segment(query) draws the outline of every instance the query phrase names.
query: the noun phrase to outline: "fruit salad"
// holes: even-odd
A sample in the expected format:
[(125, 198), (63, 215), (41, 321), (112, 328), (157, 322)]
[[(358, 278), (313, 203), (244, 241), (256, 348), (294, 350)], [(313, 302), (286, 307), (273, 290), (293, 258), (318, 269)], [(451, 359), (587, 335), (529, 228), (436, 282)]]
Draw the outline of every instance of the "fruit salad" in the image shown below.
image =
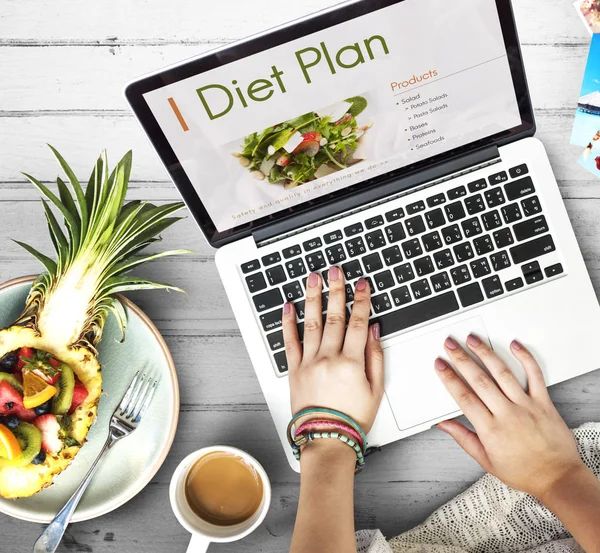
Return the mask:
[(88, 395), (88, 391), (75, 375), (70, 366), (46, 352), (27, 347), (23, 347), (18, 350), (5, 354), (0, 361), (0, 466), (24, 467), (30, 464), (37, 465), (45, 463), (48, 456), (58, 456), (63, 449), (82, 445), (71, 436), (71, 414), (84, 402)]

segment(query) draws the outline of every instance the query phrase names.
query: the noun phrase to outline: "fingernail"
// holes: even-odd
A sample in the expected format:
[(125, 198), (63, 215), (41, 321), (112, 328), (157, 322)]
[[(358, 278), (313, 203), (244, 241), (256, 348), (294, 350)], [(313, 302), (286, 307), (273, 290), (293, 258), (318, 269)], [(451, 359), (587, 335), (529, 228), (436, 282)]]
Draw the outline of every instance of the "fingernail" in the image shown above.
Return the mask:
[(357, 282), (355, 287), (357, 291), (358, 290), (361, 291), (365, 289), (367, 285), (367, 281), (363, 278), (361, 276)]
[(434, 366), (437, 370), (442, 371), (446, 369), (447, 369), (448, 365), (444, 360), (440, 358), (436, 358), (435, 363), (434, 361)]
[(308, 286), (311, 287), (316, 287), (318, 283), (319, 279), (318, 275), (315, 273), (310, 273), (308, 277)]
[(466, 341), (468, 345), (475, 347), (479, 346), (481, 343), (481, 341), (479, 337), (473, 334), (469, 334)]
[(453, 350), (457, 349), (458, 345), (456, 341), (452, 338), (451, 337), (447, 337), (445, 341), (445, 345), (448, 349)]
[(291, 309), (291, 303), (287, 302), (286, 302), (283, 307), (283, 313), (286, 314), (290, 313)]
[(339, 270), (337, 267), (333, 266), (329, 268), (329, 280), (333, 280), (334, 281), (338, 279), (339, 274)]
[(376, 323), (372, 325), (371, 328), (372, 335), (375, 340), (379, 340), (380, 338), (380, 327), (379, 323)]
[(518, 351), (522, 349), (523, 349), (523, 347), (521, 343), (516, 340), (513, 340), (511, 343), (511, 347), (516, 350)]

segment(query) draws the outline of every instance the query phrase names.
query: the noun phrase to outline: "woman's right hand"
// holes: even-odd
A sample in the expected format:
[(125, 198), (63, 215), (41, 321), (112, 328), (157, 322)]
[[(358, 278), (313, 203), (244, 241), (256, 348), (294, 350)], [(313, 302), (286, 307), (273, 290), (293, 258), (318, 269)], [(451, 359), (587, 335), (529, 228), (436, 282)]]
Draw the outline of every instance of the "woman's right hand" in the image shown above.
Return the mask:
[(511, 344), (511, 350), (523, 367), (528, 377), (529, 390), (524, 391), (512, 372), (487, 344), (476, 336), (470, 335), (467, 339), (467, 345), (491, 374), (492, 378), (450, 337), (445, 341), (445, 349), (451, 360), (469, 386), (465, 384), (450, 365), (440, 358), (435, 361), (436, 371), (447, 389), (475, 429), (476, 434), (455, 420), (441, 422), (436, 426), (446, 432), (488, 472), (494, 475), (508, 485), (542, 499), (556, 485), (578, 472), (587, 470), (579, 455), (574, 438), (549, 397), (541, 369), (528, 350), (515, 340)]

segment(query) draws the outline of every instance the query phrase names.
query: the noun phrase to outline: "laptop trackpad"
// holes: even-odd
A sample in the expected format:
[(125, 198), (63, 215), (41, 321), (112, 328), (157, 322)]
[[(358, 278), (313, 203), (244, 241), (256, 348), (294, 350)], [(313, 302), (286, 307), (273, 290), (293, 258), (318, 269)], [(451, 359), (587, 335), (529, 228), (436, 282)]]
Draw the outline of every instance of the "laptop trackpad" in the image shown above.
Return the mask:
[(385, 390), (398, 426), (400, 430), (406, 430), (423, 423), (441, 418), (458, 412), (459, 408), (442, 384), (433, 367), (435, 358), (439, 356), (447, 359), (443, 346), (446, 337), (451, 336), (464, 345), (467, 335), (472, 332), (490, 343), (482, 318), (477, 316), (431, 332), (427, 332), (418, 337), (407, 339), (403, 335), (383, 343), (385, 353)]

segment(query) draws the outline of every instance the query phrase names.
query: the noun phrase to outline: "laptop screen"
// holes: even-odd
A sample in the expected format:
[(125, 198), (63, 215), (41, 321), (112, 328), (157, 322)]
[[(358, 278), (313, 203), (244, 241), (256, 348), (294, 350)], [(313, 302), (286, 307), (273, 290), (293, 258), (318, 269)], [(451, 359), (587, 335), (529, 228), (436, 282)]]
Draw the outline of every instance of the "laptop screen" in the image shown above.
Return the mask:
[(382, 175), (505, 131), (522, 123), (498, 11), (496, 0), (405, 0), (230, 62), (225, 54), (219, 66), (147, 92), (142, 95), (219, 234), (280, 213)]

